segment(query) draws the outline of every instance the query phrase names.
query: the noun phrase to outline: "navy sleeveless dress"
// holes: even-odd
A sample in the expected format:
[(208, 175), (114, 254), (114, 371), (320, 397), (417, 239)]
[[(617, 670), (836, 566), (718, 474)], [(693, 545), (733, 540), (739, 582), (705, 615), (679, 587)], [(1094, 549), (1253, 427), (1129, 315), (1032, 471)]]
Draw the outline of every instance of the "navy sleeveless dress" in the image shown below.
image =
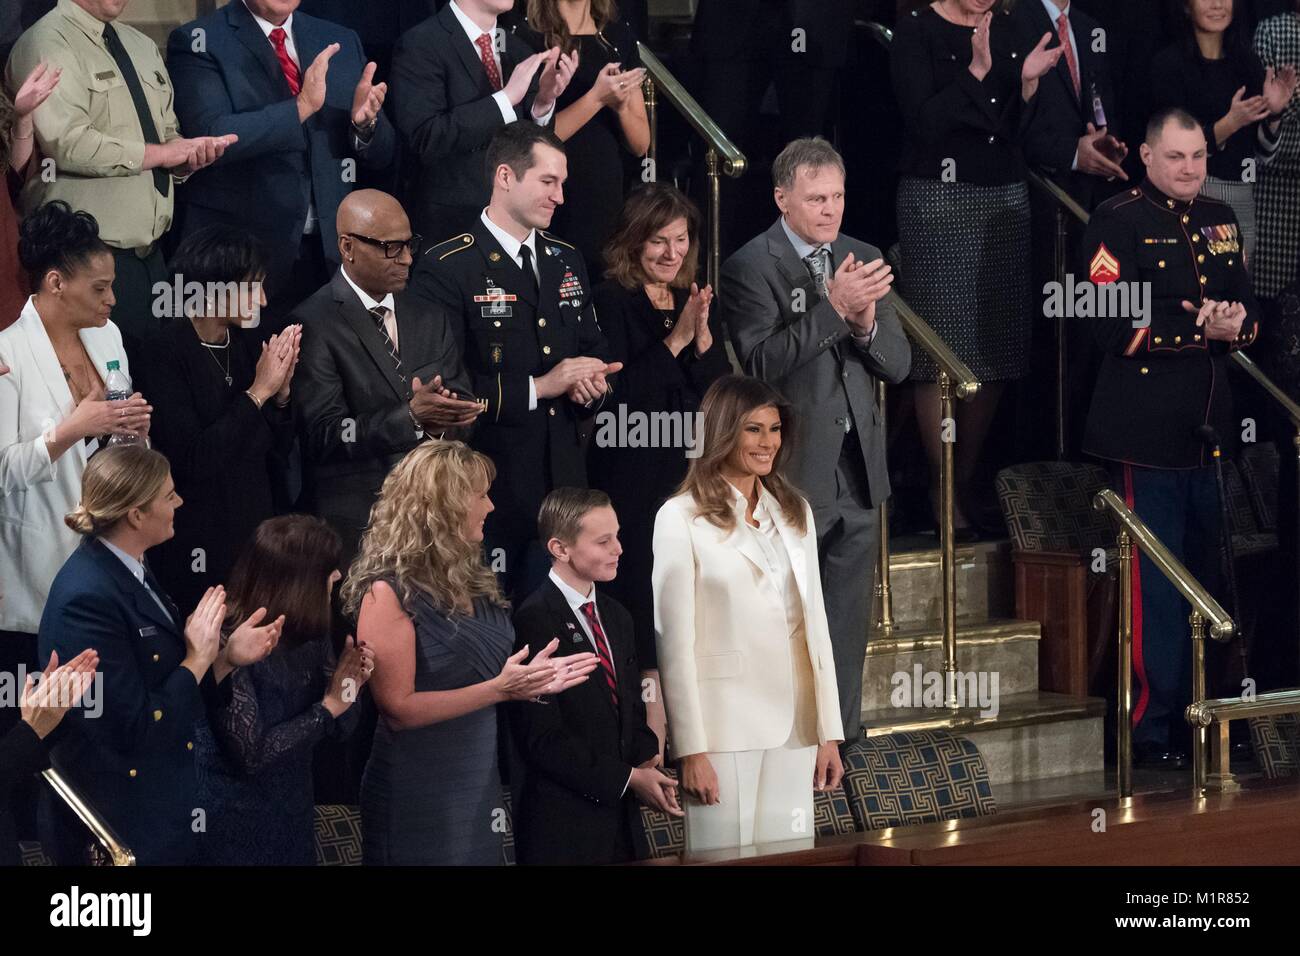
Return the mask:
[[(367, 865), (501, 865), (507, 821), (498, 762), (497, 707), (487, 707), (450, 720), (410, 730), (393, 731), (380, 719), (376, 727), (373, 747), (362, 780), (360, 801), (363, 833), (363, 862)], [(473, 616), (443, 611), (422, 596), (415, 599), (416, 669), (414, 683), (415, 692), (455, 690), (494, 678), (499, 674), (514, 644), (514, 632), (507, 611), (482, 599), (475, 599)]]

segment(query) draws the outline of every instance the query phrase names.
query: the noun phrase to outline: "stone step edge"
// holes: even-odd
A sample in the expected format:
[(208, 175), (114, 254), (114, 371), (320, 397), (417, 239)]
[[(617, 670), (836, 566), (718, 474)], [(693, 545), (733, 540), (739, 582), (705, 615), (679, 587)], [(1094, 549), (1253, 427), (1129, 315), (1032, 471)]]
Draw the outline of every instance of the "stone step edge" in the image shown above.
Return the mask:
[[(1023, 695), (1009, 695), (1001, 701), (1002, 706), (1013, 704), (1013, 712), (1005, 716), (1001, 712), (995, 717), (983, 717), (977, 708), (964, 708), (954, 711), (932, 709), (922, 710), (927, 716), (905, 721), (883, 716), (873, 718), (871, 714), (881, 714), (881, 711), (863, 711), (862, 720), (867, 737), (880, 736), (897, 732), (944, 729), (959, 732), (979, 733), (1011, 728), (1102, 717), (1106, 712), (1106, 701), (1101, 698), (1072, 696), (1039, 692), (1028, 692)], [(1046, 697), (1045, 701), (1024, 706), (1015, 698)]]
[[(982, 621), (964, 621), (959, 619), (957, 623), (957, 642), (959, 646), (978, 646), (1041, 640), (1041, 624), (1035, 621), (1007, 618), (990, 618)], [(867, 657), (942, 647), (943, 629), (928, 621), (925, 625), (897, 627), (888, 632), (874, 628), (867, 645)]]

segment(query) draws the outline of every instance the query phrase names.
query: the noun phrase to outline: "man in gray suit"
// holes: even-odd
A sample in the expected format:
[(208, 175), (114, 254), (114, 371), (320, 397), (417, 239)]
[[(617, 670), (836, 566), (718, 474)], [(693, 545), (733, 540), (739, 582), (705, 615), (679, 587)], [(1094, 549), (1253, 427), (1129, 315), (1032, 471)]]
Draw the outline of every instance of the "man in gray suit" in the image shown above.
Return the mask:
[(825, 139), (811, 138), (792, 141), (773, 162), (774, 196), (782, 215), (771, 228), (742, 247), (723, 265), (720, 304), (736, 353), (746, 371), (779, 389), (798, 411), (798, 430), (790, 473), (813, 507), (828, 622), (833, 645), (846, 745), (860, 736), (862, 680), (879, 536), (877, 505), (889, 496), (885, 433), (874, 395), (877, 377), (898, 385), (910, 371), (911, 349), (892, 306), (883, 302), (893, 278), (876, 247), (839, 233), (844, 207), (845, 170), (841, 157)]

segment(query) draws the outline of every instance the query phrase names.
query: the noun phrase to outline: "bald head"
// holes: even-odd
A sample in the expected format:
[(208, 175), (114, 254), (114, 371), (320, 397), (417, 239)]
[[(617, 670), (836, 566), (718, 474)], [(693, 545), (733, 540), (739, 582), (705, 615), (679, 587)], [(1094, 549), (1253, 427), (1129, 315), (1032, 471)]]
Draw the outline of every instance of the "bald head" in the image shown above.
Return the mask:
[(413, 238), (408, 217), (399, 202), (389, 194), (373, 189), (352, 191), (340, 204), (336, 219), (339, 249), (348, 277), (375, 299), (381, 299), (389, 293), (400, 291), (406, 287), (413, 258), (411, 248), (405, 244), (393, 258), (386, 257), (384, 243), (405, 243)]

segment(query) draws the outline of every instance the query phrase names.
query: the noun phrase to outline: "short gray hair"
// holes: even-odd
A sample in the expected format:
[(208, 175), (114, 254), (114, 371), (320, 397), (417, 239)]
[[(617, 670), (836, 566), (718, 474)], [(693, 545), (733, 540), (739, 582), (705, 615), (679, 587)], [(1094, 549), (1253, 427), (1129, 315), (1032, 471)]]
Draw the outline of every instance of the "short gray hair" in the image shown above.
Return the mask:
[(831, 143), (821, 136), (797, 139), (789, 143), (774, 160), (772, 170), (774, 185), (778, 188), (785, 190), (793, 188), (797, 171), (800, 167), (807, 166), (814, 170), (829, 166), (837, 168), (841, 174), (845, 176), (845, 167), (841, 156)]

